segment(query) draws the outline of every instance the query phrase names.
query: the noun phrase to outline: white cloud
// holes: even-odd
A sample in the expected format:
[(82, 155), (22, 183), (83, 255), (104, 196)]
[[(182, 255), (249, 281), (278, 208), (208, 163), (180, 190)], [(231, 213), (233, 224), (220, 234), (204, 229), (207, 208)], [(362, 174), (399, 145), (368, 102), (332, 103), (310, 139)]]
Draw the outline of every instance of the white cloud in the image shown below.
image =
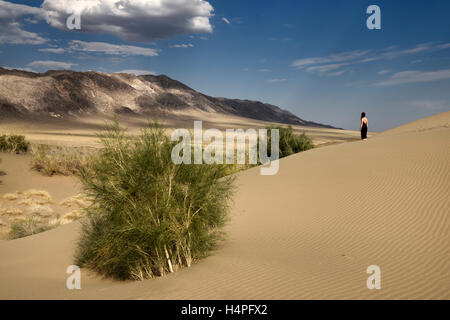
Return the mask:
[(423, 100), (421, 101), (413, 101), (409, 102), (409, 105), (413, 106), (420, 109), (424, 109), (430, 111), (439, 111), (450, 110), (450, 103), (449, 101), (441, 100)]
[(222, 21), (229, 25), (231, 25), (231, 23), (227, 18), (223, 17), (222, 16)]
[(260, 69), (257, 71), (262, 72), (270, 72), (270, 70), (268, 69)]
[(39, 51), (44, 52), (48, 52), (58, 54), (63, 54), (65, 51), (65, 49), (61, 48), (46, 48), (42, 49), (39, 49)]
[(6, 24), (1, 23), (2, 29), (0, 36), (0, 44), (4, 43), (19, 44), (28, 44), (37, 45), (42, 44), (48, 41), (48, 40), (40, 36), (36, 33), (26, 31), (21, 29), (21, 25), (17, 22), (10, 22)]
[(336, 54), (332, 54), (327, 56), (321, 57), (316, 57), (306, 58), (295, 60), (292, 64), (293, 67), (301, 69), (311, 65), (324, 64), (346, 61), (355, 59), (360, 58), (367, 55), (371, 51), (367, 50), (363, 51), (358, 49), (357, 51), (353, 51)]
[(108, 43), (102, 42), (87, 42), (78, 40), (74, 40), (69, 43), (69, 48), (74, 51), (91, 52), (98, 52), (111, 55), (124, 55), (128, 56), (132, 55), (137, 56), (137, 55), (144, 56), (157, 56), (158, 52), (156, 49), (148, 48), (126, 45), (116, 45)]
[(384, 53), (383, 56), (389, 58), (395, 58), (404, 55), (413, 54), (429, 50), (430, 49), (430, 45), (428, 44), (421, 44), (417, 46), (416, 47), (404, 50), (392, 51)]
[(389, 86), (410, 83), (429, 82), (450, 79), (450, 69), (442, 69), (444, 70), (432, 71), (419, 71), (413, 70), (394, 73), (391, 77), (382, 81), (376, 82), (371, 86)]
[(39, 20), (32, 18), (25, 18), (24, 21), (28, 23), (35, 24), (39, 23)]
[(21, 24), (19, 21), (22, 16), (33, 16), (37, 18), (42, 19), (46, 16), (42, 9), (34, 7), (2, 1), (0, 1), (0, 26), (1, 30), (0, 39), (0, 44), (6, 43), (17, 44), (30, 44), (35, 45), (42, 44), (49, 41), (36, 33), (27, 31), (23, 29)]
[(446, 44), (439, 45), (438, 48), (441, 49), (445, 49), (450, 48), (450, 43), (444, 43)]
[(338, 71), (325, 74), (328, 76), (338, 76), (343, 74), (347, 72), (347, 70), (340, 70), (342, 71)]
[(392, 73), (392, 70), (388, 69), (384, 69), (386, 70), (381, 70), (378, 72), (377, 73), (381, 75), (383, 75), (387, 74)]
[(124, 73), (138, 75), (136, 76), (143, 75), (155, 75), (156, 73), (152, 71), (148, 70), (140, 70), (130, 69), (128, 70), (124, 70), (116, 72), (114, 73)]
[(331, 72), (335, 75), (338, 71), (337, 70), (347, 66), (358, 64), (364, 64), (372, 61), (393, 59), (409, 55), (446, 49), (450, 48), (450, 44), (446, 43), (446, 44), (427, 43), (425, 44), (420, 44), (412, 48), (402, 50), (398, 50), (396, 46), (391, 46), (381, 50), (359, 50), (335, 54), (319, 57), (312, 57), (300, 59), (293, 61), (292, 66), (298, 69), (304, 69), (309, 72), (316, 73), (323, 75)]
[(432, 51), (445, 49), (448, 48), (444, 45), (438, 45), (430, 43), (423, 43), (425, 44), (420, 44), (412, 48), (403, 50), (396, 50), (388, 51), (382, 54), (381, 57), (382, 58), (392, 59), (400, 57), (406, 55), (410, 55), (428, 51)]
[(202, 0), (126, 0), (81, 1), (65, 0), (45, 0), (41, 6), (47, 13), (47, 21), (51, 26), (62, 29), (66, 29), (67, 10), (71, 8), (76, 12), (81, 14), (81, 32), (101, 33), (112, 34), (126, 41), (152, 42), (156, 40), (189, 33), (211, 33), (213, 29), (209, 19), (213, 16), (213, 8), (209, 2)]
[(40, 8), (7, 2), (0, 0), (0, 27), (2, 31), (0, 35), (0, 43), (27, 44), (43, 44), (49, 40), (36, 33), (24, 30), (20, 22), (20, 18), (29, 23), (36, 23), (43, 19), (52, 26), (66, 31), (66, 21), (69, 15), (68, 11), (72, 10), (81, 14), (81, 32), (112, 34), (126, 41), (152, 42), (155, 40), (168, 38), (187, 33), (212, 33), (213, 29), (210, 20), (212, 18), (214, 9), (208, 1), (202, 0), (112, 0), (92, 1), (82, 0), (78, 1), (68, 0), (45, 0)]
[(190, 48), (194, 47), (194, 45), (189, 43), (190, 44), (180, 44), (172, 45), (169, 47), (174, 48)]
[(270, 83), (276, 83), (285, 82), (288, 80), (283, 78), (281, 79), (270, 79), (266, 81)]
[(2, 66), (2, 68), (9, 70), (19, 70), (21, 71), (34, 72), (34, 73), (37, 72), (32, 69), (30, 68), (12, 67)]
[(56, 61), (34, 61), (28, 64), (29, 67), (32, 67), (54, 69), (68, 69), (77, 64), (64, 62)]
[(309, 68), (305, 69), (310, 72), (326, 73), (326, 72), (335, 70), (347, 65), (352, 64), (350, 63), (338, 63), (334, 64), (330, 64), (307, 67)]

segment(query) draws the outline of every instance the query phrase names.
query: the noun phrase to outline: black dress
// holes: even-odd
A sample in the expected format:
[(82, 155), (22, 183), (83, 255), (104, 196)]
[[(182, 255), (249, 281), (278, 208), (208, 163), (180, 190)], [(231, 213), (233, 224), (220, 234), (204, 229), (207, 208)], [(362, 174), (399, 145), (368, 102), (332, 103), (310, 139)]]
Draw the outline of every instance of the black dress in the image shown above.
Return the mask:
[(368, 127), (366, 123), (364, 121), (361, 129), (361, 139), (367, 139), (367, 135)]

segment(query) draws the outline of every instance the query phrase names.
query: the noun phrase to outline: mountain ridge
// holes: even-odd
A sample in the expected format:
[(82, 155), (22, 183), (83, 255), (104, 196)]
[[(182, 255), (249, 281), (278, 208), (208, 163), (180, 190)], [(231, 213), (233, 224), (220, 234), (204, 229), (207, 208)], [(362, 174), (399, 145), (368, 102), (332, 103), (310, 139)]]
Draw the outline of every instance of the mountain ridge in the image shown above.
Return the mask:
[(293, 114), (274, 105), (258, 101), (213, 97), (199, 92), (180, 82), (165, 75), (137, 75), (125, 73), (114, 73), (110, 74), (93, 71), (82, 72), (66, 70), (50, 70), (44, 73), (37, 73), (24, 70), (0, 68), (0, 117), (41, 114), (58, 118), (96, 114), (119, 114), (152, 115), (178, 113), (188, 113), (194, 111), (239, 116), (244, 118), (295, 125), (328, 128), (335, 127), (301, 119)]

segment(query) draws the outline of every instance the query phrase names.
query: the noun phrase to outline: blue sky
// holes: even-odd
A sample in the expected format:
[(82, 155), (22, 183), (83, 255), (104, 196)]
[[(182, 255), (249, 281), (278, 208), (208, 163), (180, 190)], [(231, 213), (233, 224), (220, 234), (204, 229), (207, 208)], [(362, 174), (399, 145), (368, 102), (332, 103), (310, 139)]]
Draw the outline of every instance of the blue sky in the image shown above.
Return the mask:
[[(277, 1), (225, 0), (208, 1), (188, 0), (108, 0), (91, 2), (90, 6), (67, 0), (37, 0), (33, 1), (0, 1), (0, 66), (41, 72), (51, 69), (68, 69), (84, 71), (152, 73), (168, 75), (208, 95), (256, 100), (274, 104), (290, 111), (302, 118), (349, 129), (358, 129), (360, 112), (365, 111), (368, 115), (371, 130), (382, 131), (410, 121), (450, 109), (450, 1), (443, 0), (423, 1), (312, 1), (284, 0)], [(381, 8), (381, 30), (368, 30), (366, 8), (374, 3)], [(81, 30), (70, 30), (65, 26), (69, 6), (81, 13)]]

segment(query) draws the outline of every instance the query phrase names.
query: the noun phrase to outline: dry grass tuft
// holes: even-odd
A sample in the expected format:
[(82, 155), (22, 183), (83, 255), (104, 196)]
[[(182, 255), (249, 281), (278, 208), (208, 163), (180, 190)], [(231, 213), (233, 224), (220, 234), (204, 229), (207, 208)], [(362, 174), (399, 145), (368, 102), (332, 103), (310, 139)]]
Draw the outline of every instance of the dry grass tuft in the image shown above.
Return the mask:
[(11, 217), (7, 220), (12, 223), (20, 221), (24, 221), (28, 218), (21, 216), (19, 217)]
[(41, 217), (49, 217), (53, 214), (53, 210), (48, 206), (46, 206), (38, 204), (33, 204), (27, 208), (27, 211), (29, 214)]
[(88, 169), (92, 158), (95, 157), (95, 150), (91, 148), (70, 147), (42, 145), (32, 145), (32, 154), (31, 167), (44, 175), (50, 176), (55, 175), (63, 175), (67, 176), (71, 175), (75, 175), (79, 173), (81, 168)]
[(12, 152), (14, 153), (27, 152), (29, 148), (30, 144), (27, 140), (26, 142), (25, 136), (21, 135), (8, 135), (2, 134), (4, 135), (0, 135), (0, 151), (3, 152)]
[(20, 205), (29, 206), (37, 202), (33, 201), (33, 199), (23, 199), (21, 200), (20, 200), (18, 204)]
[(60, 206), (67, 207), (67, 208), (76, 207), (84, 208), (90, 205), (91, 200), (86, 196), (82, 194), (78, 194), (78, 195), (65, 199), (59, 203)]
[(59, 225), (61, 220), (59, 217), (58, 217), (51, 219), (48, 223), (48, 225), (52, 226)]
[(20, 238), (39, 233), (49, 230), (57, 226), (57, 224), (53, 225), (50, 225), (43, 222), (41, 220), (39, 217), (32, 216), (27, 218), (18, 219), (12, 222), (11, 229), (9, 232), (9, 239), (15, 239)]
[(11, 207), (4, 209), (0, 209), (0, 214), (1, 216), (5, 215), (14, 216), (22, 215), (23, 213), (23, 211), (19, 209)]
[(68, 213), (63, 216), (63, 219), (70, 221), (74, 221), (82, 218), (86, 216), (84, 211), (80, 209), (75, 209), (77, 210), (72, 210), (72, 211)]
[(47, 191), (31, 189), (23, 193), (23, 200), (19, 204), (30, 205), (34, 203), (41, 205), (53, 203), (50, 195)]
[(18, 195), (13, 193), (6, 193), (8, 194), (4, 194), (2, 198), (5, 200), (12, 201), (14, 201), (18, 199)]
[[(5, 217), (0, 219), (0, 239), (14, 239), (45, 231), (55, 227), (75, 221), (85, 216), (84, 209), (90, 206), (91, 200), (86, 196), (82, 194), (67, 198), (58, 204), (73, 210), (62, 217), (54, 212), (54, 206), (59, 205), (52, 202), (51, 196), (48, 191), (42, 190), (31, 189), (23, 192), (8, 193), (0, 196), (0, 217)], [(14, 207), (15, 204), (19, 208)]]

